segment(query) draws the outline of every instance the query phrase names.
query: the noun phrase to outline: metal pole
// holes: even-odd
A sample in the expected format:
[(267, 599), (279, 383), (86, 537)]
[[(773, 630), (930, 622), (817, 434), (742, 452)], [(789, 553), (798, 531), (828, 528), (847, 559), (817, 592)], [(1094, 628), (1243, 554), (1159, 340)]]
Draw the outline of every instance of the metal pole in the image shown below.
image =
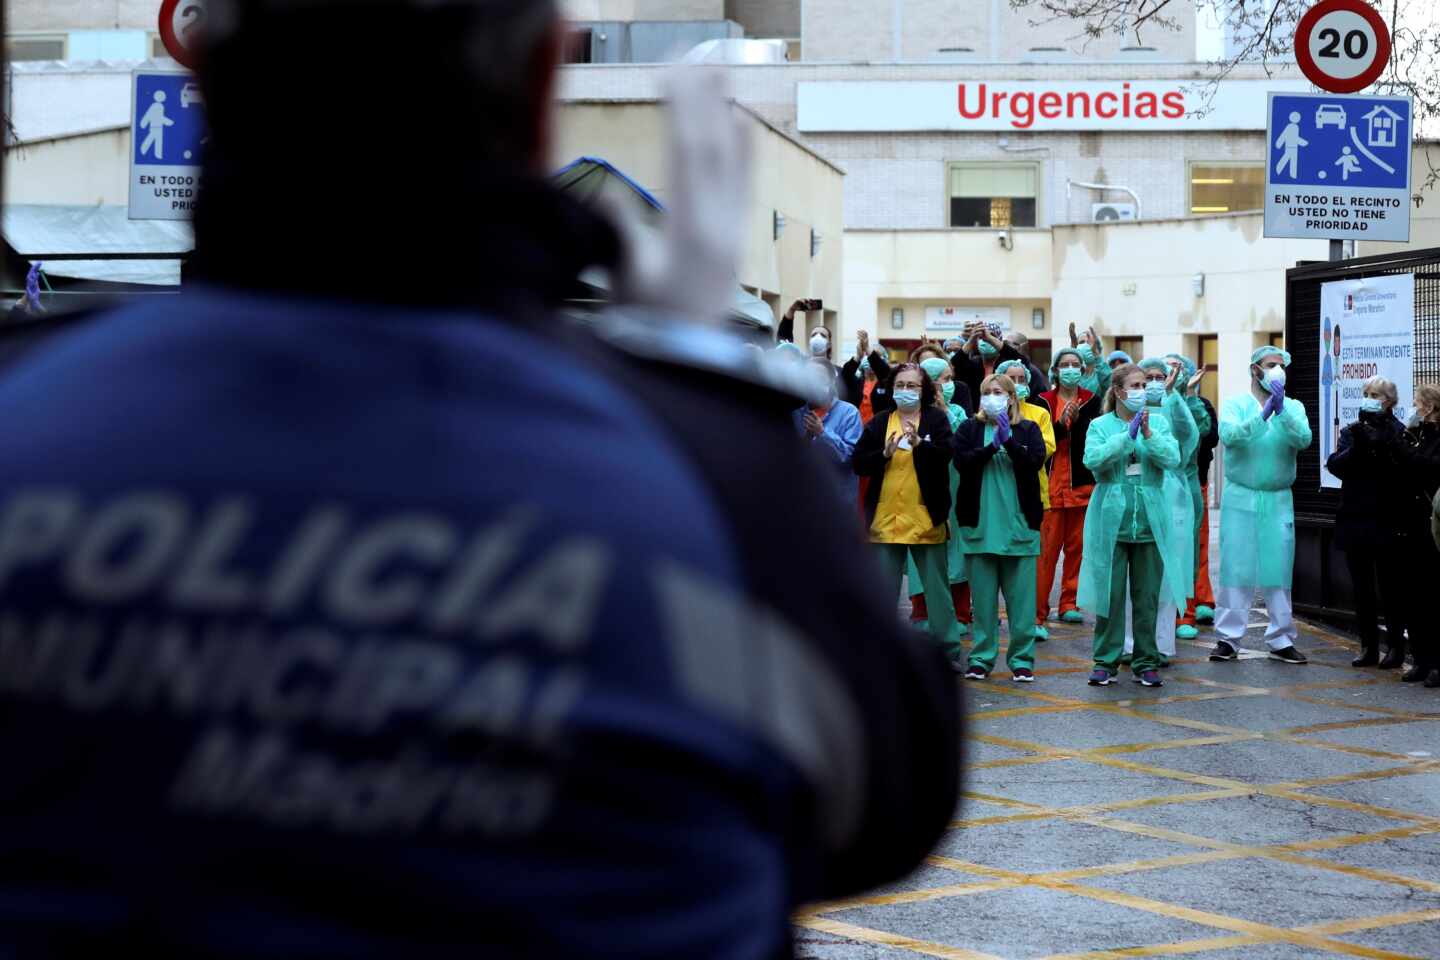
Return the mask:
[(1344, 253), (1343, 249), (1344, 241), (1337, 239), (1331, 239), (1329, 242), (1329, 260), (1332, 262), (1337, 262), (1344, 259)]

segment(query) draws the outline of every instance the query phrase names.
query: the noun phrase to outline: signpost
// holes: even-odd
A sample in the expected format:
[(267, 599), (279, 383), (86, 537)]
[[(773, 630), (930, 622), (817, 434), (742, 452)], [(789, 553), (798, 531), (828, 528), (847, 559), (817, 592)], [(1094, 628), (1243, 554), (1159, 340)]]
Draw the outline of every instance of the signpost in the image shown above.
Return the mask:
[(137, 72), (133, 74), (129, 203), (129, 219), (170, 220), (189, 219), (194, 208), (204, 144), (207, 140), (205, 110), (199, 87), (191, 74), (180, 72)]
[(1411, 98), (1352, 96), (1379, 79), (1388, 65), (1392, 41), (1383, 18), (1364, 0), (1321, 0), (1302, 17), (1295, 34), (1295, 57), (1306, 77), (1326, 94), (1272, 93), (1269, 98), (1267, 134), (1268, 149), (1264, 236), (1330, 239), (1330, 260), (1342, 260), (1344, 240), (1408, 241), (1410, 233), (1410, 146), (1414, 120)]
[(204, 0), (163, 0), (160, 7), (158, 27), (160, 36), (167, 51), (178, 62), (189, 69), (196, 69), (196, 54), (206, 13)]

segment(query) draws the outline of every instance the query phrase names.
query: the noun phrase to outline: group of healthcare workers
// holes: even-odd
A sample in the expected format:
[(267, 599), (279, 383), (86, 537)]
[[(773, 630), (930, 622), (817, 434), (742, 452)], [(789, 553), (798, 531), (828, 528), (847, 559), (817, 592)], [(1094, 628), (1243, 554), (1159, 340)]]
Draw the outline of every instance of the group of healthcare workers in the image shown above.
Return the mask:
[[(1022, 343), (975, 323), (943, 346), (927, 343), (896, 367), (864, 337), (840, 380), (862, 404), (850, 405), (834, 390), (826, 407), (797, 413), (797, 425), (833, 462), (842, 490), (859, 497), (866, 533), (885, 571), (884, 588), (896, 592), (907, 574), (915, 617), (968, 679), (987, 679), (999, 658), (1000, 600), (1004, 601), (1010, 633), (1005, 662), (1016, 682), (1033, 682), (1036, 641), (1045, 642), (1057, 567), (1060, 571), (1058, 618), (1071, 624), (1095, 616), (1091, 686), (1112, 684), (1124, 666), (1142, 686), (1161, 686), (1178, 640), (1197, 637), (1196, 620), (1213, 618), (1217, 635), (1211, 661), (1238, 660), (1257, 591), (1264, 604), (1269, 658), (1303, 665), (1290, 601), (1295, 539), (1292, 496), (1298, 454), (1312, 442), (1305, 406), (1285, 393), (1290, 354), (1274, 346), (1261, 347), (1252, 354), (1248, 390), (1216, 410), (1198, 394), (1207, 371), (1179, 353), (1135, 362), (1119, 350), (1106, 356), (1093, 329), (1077, 345), (1056, 351), (1047, 380), (1029, 360)], [(1208, 517), (1205, 475), (1216, 440), (1226, 451), (1218, 586), (1213, 602), (1208, 593)], [(1416, 640), (1418, 627), (1391, 602), (1386, 613), (1392, 667), (1407, 624), (1417, 666), (1406, 679), (1440, 681), (1435, 640)], [(1438, 475), (1415, 483), (1417, 498), (1440, 483), (1439, 449), (1423, 428), (1406, 445), (1392, 428), (1390, 460)], [(1358, 472), (1353, 447), (1373, 440), (1349, 431), (1331, 470)], [(1355, 563), (1373, 574), (1380, 563), (1368, 541), (1354, 549)], [(1433, 565), (1406, 541), (1411, 569), (1440, 573), (1440, 550)], [(818, 368), (829, 369), (829, 332), (810, 343)], [(1440, 435), (1439, 391), (1424, 412)], [(1376, 645), (1362, 622), (1367, 652)]]

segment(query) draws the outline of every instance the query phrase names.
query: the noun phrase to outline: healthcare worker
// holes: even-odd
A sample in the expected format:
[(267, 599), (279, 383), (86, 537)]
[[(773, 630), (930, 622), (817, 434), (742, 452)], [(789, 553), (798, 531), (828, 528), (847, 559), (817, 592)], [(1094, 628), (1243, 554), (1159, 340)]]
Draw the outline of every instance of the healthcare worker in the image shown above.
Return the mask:
[(1223, 403), (1220, 420), (1220, 440), (1225, 449), (1224, 469), (1226, 482), (1221, 503), (1220, 564), (1216, 630), (1220, 638), (1210, 656), (1211, 661), (1236, 661), (1241, 638), (1245, 635), (1255, 590), (1263, 592), (1270, 621), (1265, 635), (1270, 658), (1286, 663), (1303, 664), (1308, 660), (1293, 644), (1298, 635), (1293, 619), (1291, 593), (1295, 543), (1293, 491), (1298, 453), (1311, 445), (1312, 434), (1303, 403), (1285, 395), (1286, 369), (1292, 360), (1288, 351), (1265, 345), (1252, 354), (1250, 391)]
[[(996, 366), (997, 374), (1009, 377), (1015, 385), (1021, 419), (1034, 423), (1040, 428), (1046, 451), (1045, 461), (1047, 465), (1055, 453), (1057, 445), (1050, 409), (1042, 396), (1030, 397), (1030, 371), (1024, 361), (1008, 360)], [(1047, 513), (1051, 508), (1049, 479), (1046, 467), (1042, 466), (1039, 475), (1040, 493), (1043, 511)], [(1038, 617), (1038, 603), (1035, 633), (1035, 639), (1040, 642), (1048, 641), (1049, 635), (1043, 620)], [(1037, 581), (1038, 585), (1040, 558), (1037, 554)]]
[(956, 510), (962, 548), (966, 556), (974, 609), (973, 638), (965, 679), (985, 680), (995, 665), (999, 646), (999, 596), (1004, 593), (1009, 630), (1006, 660), (1014, 682), (1033, 682), (1035, 573), (1043, 514), (1039, 477), (1047, 453), (1038, 425), (1022, 418), (1013, 380), (993, 374), (981, 383), (980, 410), (976, 417), (961, 424), (954, 442), (954, 459), (962, 478)]
[(1183, 495), (1176, 472), (1181, 464), (1180, 447), (1163, 415), (1151, 414), (1146, 405), (1146, 373), (1133, 364), (1116, 368), (1105, 402), (1106, 414), (1090, 425), (1083, 462), (1097, 480), (1086, 519), (1085, 542), (1078, 598), (1081, 607), (1096, 614), (1093, 671), (1088, 682), (1099, 687), (1113, 683), (1121, 662), (1125, 636), (1127, 587), (1130, 595), (1135, 641), (1132, 668), (1135, 681), (1149, 687), (1162, 687), (1156, 643), (1156, 609), (1162, 598), (1181, 603), (1189, 590), (1193, 572), (1185, 542), (1190, 529), (1190, 518), (1171, 514), (1177, 496)]
[(1056, 385), (1043, 397), (1052, 413), (1056, 447), (1049, 468), (1049, 504), (1042, 524), (1042, 548), (1037, 579), (1037, 625), (1043, 628), (1048, 618), (1056, 568), (1063, 550), (1064, 560), (1058, 610), (1061, 621), (1069, 623), (1084, 622), (1076, 601), (1083, 546), (1084, 522), (1094, 485), (1094, 477), (1083, 463), (1084, 447), (1091, 423), (1102, 414), (1102, 399), (1080, 386), (1084, 364), (1076, 348), (1063, 348), (1055, 354), (1050, 380)]
[(1107, 359), (1107, 363), (1112, 371), (1120, 366), (1135, 363), (1129, 354), (1122, 350), (1117, 350), (1110, 353)]
[[(947, 570), (953, 604), (961, 635), (967, 634), (970, 602), (966, 585), (965, 560), (961, 547), (953, 513), (949, 516), (950, 538), (947, 542)], [(946, 413), (953, 432), (968, 416), (963, 407), (953, 402), (957, 385), (949, 361), (936, 357), (931, 357), (920, 362), (920, 367), (930, 376), (938, 391), (933, 404)], [(912, 622), (919, 624), (928, 621), (928, 607), (921, 587), (922, 579), (912, 557), (908, 562), (907, 572), (912, 605)], [(956, 494), (959, 482), (959, 473), (952, 465), (950, 472), (952, 502)]]
[(957, 671), (963, 668), (960, 633), (951, 599), (946, 550), (952, 501), (950, 478), (953, 434), (947, 413), (935, 408), (935, 384), (920, 366), (907, 363), (895, 368), (894, 397), (897, 408), (888, 415), (877, 415), (865, 429), (854, 451), (853, 468), (859, 476), (872, 478), (865, 495), (866, 524), (884, 575), (883, 595), (891, 604), (897, 601), (908, 558), (915, 562), (929, 612), (929, 632)]
[[(1182, 517), (1188, 520), (1189, 538), (1177, 537), (1172, 552), (1182, 560), (1188, 555), (1190, 570), (1185, 598), (1179, 600), (1169, 595), (1162, 595), (1157, 605), (1156, 642), (1161, 667), (1169, 667), (1169, 658), (1176, 656), (1176, 628), (1177, 614), (1193, 590), (1194, 525), (1195, 503), (1185, 479), (1186, 464), (1192, 462), (1198, 445), (1198, 430), (1192, 414), (1175, 387), (1181, 375), (1182, 367), (1158, 358), (1148, 358), (1138, 365), (1146, 376), (1145, 389), (1146, 409), (1153, 416), (1162, 416), (1174, 435), (1180, 452), (1181, 462), (1175, 470), (1167, 473), (1163, 486), (1165, 507), (1172, 521)], [(1133, 636), (1126, 636), (1126, 654), (1133, 652)]]
[(1184, 463), (1183, 477), (1192, 501), (1195, 532), (1195, 558), (1196, 574), (1190, 600), (1182, 610), (1174, 632), (1177, 639), (1192, 640), (1198, 636), (1193, 614), (1188, 608), (1193, 605), (1201, 582), (1199, 566), (1202, 561), (1201, 545), (1206, 541), (1208, 514), (1205, 508), (1205, 488), (1200, 475), (1200, 458), (1208, 440), (1213, 445), (1218, 429), (1210, 407), (1197, 392), (1209, 368), (1197, 368), (1193, 361), (1179, 354), (1167, 354), (1164, 359), (1171, 369), (1178, 371), (1170, 391), (1186, 407), (1195, 426), (1197, 442)]

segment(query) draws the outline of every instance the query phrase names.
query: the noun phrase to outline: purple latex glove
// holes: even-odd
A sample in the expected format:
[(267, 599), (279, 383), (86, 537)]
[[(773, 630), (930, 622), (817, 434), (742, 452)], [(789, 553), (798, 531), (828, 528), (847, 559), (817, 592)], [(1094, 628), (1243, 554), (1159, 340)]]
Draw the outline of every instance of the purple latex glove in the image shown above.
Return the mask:
[(1272, 392), (1271, 397), (1267, 400), (1262, 409), (1262, 419), (1267, 420), (1281, 410), (1283, 405), (1283, 392), (1278, 396)]
[(1133, 417), (1129, 425), (1129, 435), (1132, 440), (1136, 439), (1140, 431), (1142, 418), (1144, 411), (1142, 410)]
[(1011, 428), (1007, 414), (1001, 413), (996, 419), (996, 426), (994, 440), (997, 448), (1001, 446), (1008, 441), (1011, 435)]
[(1285, 398), (1285, 384), (1280, 382), (1273, 382), (1269, 384), (1269, 389), (1273, 398), (1275, 399), (1278, 405), (1282, 405)]

